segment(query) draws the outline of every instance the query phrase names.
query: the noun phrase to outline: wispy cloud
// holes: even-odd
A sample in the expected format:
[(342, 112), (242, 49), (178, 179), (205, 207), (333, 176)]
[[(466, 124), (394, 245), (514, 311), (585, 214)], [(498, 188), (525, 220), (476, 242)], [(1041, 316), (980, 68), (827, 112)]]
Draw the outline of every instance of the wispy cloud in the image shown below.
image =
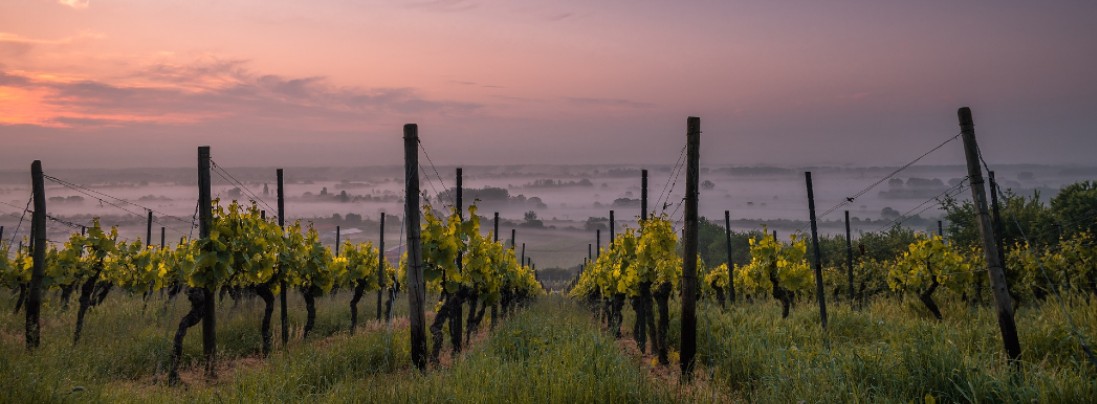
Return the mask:
[(52, 127), (81, 128), (92, 126), (114, 126), (136, 123), (190, 124), (204, 121), (235, 120), (328, 128), (354, 127), (371, 118), (383, 115), (413, 115), (469, 113), (481, 108), (475, 103), (431, 99), (412, 88), (362, 88), (331, 85), (324, 77), (288, 77), (254, 72), (247, 68), (247, 61), (208, 59), (188, 64), (160, 64), (139, 69), (122, 78), (107, 80), (59, 80), (47, 75), (0, 70), (0, 91), (7, 97), (0, 97), (0, 105), (20, 106), (1, 117), (0, 124), (25, 124)]
[(622, 99), (604, 98), (574, 97), (566, 97), (565, 100), (570, 103), (581, 106), (600, 107), (626, 108), (631, 109), (641, 109), (654, 107), (655, 104), (645, 102)]
[(22, 56), (37, 47), (52, 46), (65, 46), (83, 43), (83, 41), (101, 39), (105, 37), (103, 34), (85, 32), (75, 35), (54, 39), (33, 38), (12, 33), (0, 32), (0, 56), (11, 57), (15, 57)]
[(408, 8), (422, 9), (443, 12), (457, 12), (468, 11), (480, 7), (477, 3), (464, 0), (433, 0), (431, 1), (414, 2), (407, 5)]
[(59, 4), (70, 7), (74, 9), (87, 9), (90, 5), (90, 0), (58, 0)]

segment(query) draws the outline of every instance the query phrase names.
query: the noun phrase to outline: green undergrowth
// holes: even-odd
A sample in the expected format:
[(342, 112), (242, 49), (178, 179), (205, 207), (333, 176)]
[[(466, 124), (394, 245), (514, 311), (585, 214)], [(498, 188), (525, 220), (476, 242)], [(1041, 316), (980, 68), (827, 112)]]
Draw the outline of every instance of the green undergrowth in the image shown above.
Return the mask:
[[(85, 335), (78, 346), (71, 345), (72, 309), (63, 312), (52, 306), (45, 309), (41, 349), (27, 354), (22, 343), (22, 315), (0, 314), (3, 342), (0, 346), (0, 385), (4, 386), (1, 402), (459, 402), (676, 402), (670, 390), (660, 383), (652, 383), (634, 358), (629, 358), (581, 307), (561, 297), (547, 297), (510, 317), (446, 365), (421, 373), (411, 366), (406, 320), (398, 319), (393, 328), (374, 322), (349, 335), (349, 310), (344, 302), (349, 296), (319, 299), (316, 335), (300, 341), (300, 324), (304, 318), (302, 304), (291, 295), (292, 342), (283, 349), (278, 346), (277, 312), (274, 319), (276, 350), (269, 358), (260, 358), (258, 323), (262, 307), (259, 301), (242, 303), (234, 308), (227, 299), (218, 308), (219, 379), (210, 382), (201, 377), (201, 327), (192, 328), (185, 342), (184, 386), (170, 387), (163, 384), (170, 341), (179, 318), (187, 311), (185, 305), (154, 300), (144, 309), (139, 297), (115, 296), (89, 314)], [(359, 307), (371, 319), (375, 305)]]
[[(1097, 371), (1082, 357), (1075, 331), (1094, 343), (1097, 336), (1097, 303), (1078, 299), (1065, 303), (1071, 321), (1055, 303), (1019, 307), (1016, 319), (1024, 352), (1019, 372), (1012, 372), (1004, 356), (994, 312), (988, 308), (974, 308), (960, 301), (943, 300), (944, 322), (935, 320), (913, 303), (881, 298), (862, 310), (852, 310), (846, 303), (829, 303), (829, 330), (822, 332), (815, 304), (801, 300), (788, 319), (781, 319), (779, 305), (767, 299), (737, 303), (724, 311), (709, 300), (698, 303), (698, 385), (677, 385), (670, 370), (651, 369), (650, 359), (631, 357), (626, 345), (614, 340), (587, 308), (556, 295), (543, 298), (496, 325), (461, 354), (422, 374), (410, 365), (405, 296), (397, 301), (397, 318), (391, 327), (375, 320), (375, 299), (364, 299), (359, 307), (362, 325), (354, 335), (349, 334), (349, 293), (318, 299), (317, 327), (307, 340), (300, 337), (305, 315), (300, 295), (289, 295), (291, 341), (283, 348), (280, 343), (278, 314), (274, 315), (275, 352), (266, 359), (259, 356), (261, 300), (222, 301), (218, 309), (219, 378), (211, 382), (201, 376), (201, 327), (193, 327), (184, 343), (183, 387), (164, 386), (170, 340), (188, 304), (156, 296), (145, 305), (139, 296), (113, 295), (89, 313), (82, 342), (74, 347), (71, 339), (76, 307), (62, 311), (52, 293), (43, 312), (42, 348), (29, 354), (23, 346), (23, 313), (11, 314), (13, 296), (0, 291), (0, 402), (518, 402), (727, 402), (920, 402), (930, 397), (939, 402), (1092, 402), (1097, 395)], [(680, 342), (679, 306), (672, 300), (669, 339), (673, 348)], [(633, 313), (626, 307), (623, 327), (627, 339)]]
[[(828, 304), (828, 329), (824, 332), (820, 326), (818, 305), (801, 303), (788, 319), (781, 319), (779, 304), (768, 300), (751, 303), (741, 302), (723, 311), (714, 302), (700, 302), (698, 313), (698, 362), (701, 370), (718, 383), (730, 386), (739, 395), (751, 402), (906, 402), (926, 400), (929, 396), (940, 402), (1092, 402), (1097, 395), (1097, 370), (1086, 361), (1064, 313), (1053, 302), (1018, 309), (1016, 317), (1023, 354), (1019, 372), (1012, 371), (1006, 359), (994, 311), (989, 308), (973, 308), (958, 300), (943, 302), (945, 320), (939, 322), (912, 305), (894, 300), (879, 300), (863, 310), (852, 310), (847, 303)], [(1097, 304), (1078, 299), (1067, 306), (1076, 330), (1092, 344), (1097, 341)], [(680, 322), (673, 317), (669, 335), (672, 346), (680, 341)]]

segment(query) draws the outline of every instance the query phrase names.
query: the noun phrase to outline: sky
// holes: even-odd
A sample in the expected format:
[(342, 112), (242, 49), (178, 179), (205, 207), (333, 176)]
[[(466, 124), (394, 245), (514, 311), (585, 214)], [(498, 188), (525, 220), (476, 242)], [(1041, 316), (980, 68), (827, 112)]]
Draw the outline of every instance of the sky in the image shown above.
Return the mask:
[[(445, 0), (431, 1), (313, 0), (0, 0), (0, 169), (24, 169), (37, 158), (48, 168), (194, 166), (197, 145), (211, 145), (214, 160), (223, 166), (349, 166), (402, 164), (402, 124), (417, 122), (424, 147), (438, 165), (538, 164), (674, 164), (684, 143), (686, 116), (702, 117), (702, 164), (767, 165), (901, 165), (959, 132), (956, 108), (971, 106), (984, 156), (993, 163), (1097, 165), (1097, 1), (834, 1)], [(956, 141), (925, 160), (934, 164), (963, 164), (962, 146)]]

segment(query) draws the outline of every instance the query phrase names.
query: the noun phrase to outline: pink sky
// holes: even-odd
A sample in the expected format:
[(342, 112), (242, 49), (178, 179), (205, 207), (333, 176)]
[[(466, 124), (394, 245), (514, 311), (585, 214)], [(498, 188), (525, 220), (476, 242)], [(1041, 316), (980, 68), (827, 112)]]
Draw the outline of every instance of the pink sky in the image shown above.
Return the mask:
[[(344, 1), (4, 0), (0, 12), (0, 169), (25, 169), (34, 158), (51, 167), (192, 166), (197, 145), (210, 144), (219, 163), (235, 166), (289, 166), (399, 164), (402, 123), (419, 122), (423, 141), (437, 164), (558, 163), (674, 163), (683, 142), (686, 115), (702, 116), (704, 164), (901, 164), (958, 132), (955, 109), (971, 105), (985, 156), (998, 162), (1094, 164), (1097, 133), (1097, 2), (966, 1), (962, 2), (838, 1)], [(932, 163), (961, 163), (959, 144), (932, 157)]]

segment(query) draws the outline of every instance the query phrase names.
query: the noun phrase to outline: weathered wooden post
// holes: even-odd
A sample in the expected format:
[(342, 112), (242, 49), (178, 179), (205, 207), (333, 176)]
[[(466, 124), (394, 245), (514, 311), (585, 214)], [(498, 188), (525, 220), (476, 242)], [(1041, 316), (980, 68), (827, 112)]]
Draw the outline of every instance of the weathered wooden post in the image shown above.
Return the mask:
[(727, 254), (728, 276), (729, 277), (728, 284), (728, 291), (729, 301), (734, 304), (736, 295), (734, 280), (734, 265), (732, 257), (731, 231), (730, 226), (730, 212), (725, 209), (725, 241)]
[(596, 243), (595, 256), (596, 258), (600, 256), (601, 244), (601, 229), (596, 229)]
[[(209, 238), (213, 219), (212, 214), (211, 182), (210, 175), (210, 146), (202, 146), (198, 148), (199, 204), (199, 239), (205, 239)], [(203, 350), (205, 356), (206, 366), (206, 377), (215, 378), (216, 340), (216, 313), (215, 288), (208, 285), (202, 289), (205, 303), (202, 324)]]
[(849, 294), (851, 308), (854, 306), (855, 294), (853, 268), (853, 253), (851, 235), (850, 215), (848, 210), (844, 211), (845, 232), (847, 267), (847, 271)]
[(968, 176), (983, 244), (984, 257), (987, 263), (987, 269), (996, 306), (996, 312), (1005, 350), (1011, 363), (1016, 367), (1019, 363), (1021, 352), (1011, 299), (996, 241), (996, 236), (988, 210), (986, 194), (980, 161), (979, 150), (975, 137), (972, 115), (968, 107), (959, 108), (958, 114), (968, 170)]
[(377, 311), (376, 309), (377, 320), (380, 321), (382, 317), (382, 304), (383, 292), (385, 288), (385, 252), (384, 239), (385, 213), (381, 211), (380, 218), (379, 245), (378, 249), (379, 253), (378, 264), (378, 280), (379, 288), (377, 294)]
[[(288, 308), (287, 296), (288, 292), (287, 285), (283, 275), (280, 284), (280, 308), (281, 334), (283, 349), (287, 346), (289, 337), (287, 312)], [(282, 229), (284, 238), (285, 214), (284, 181), (284, 173), (282, 168), (276, 169), (277, 183), (277, 196), (278, 224)], [(280, 272), (288, 271), (288, 268), (279, 268)]]
[(1006, 262), (1003, 244), (1003, 239), (1004, 229), (1001, 221), (1000, 212), (999, 199), (998, 195), (1000, 191), (997, 184), (994, 171), (988, 171), (991, 194), (991, 205), (992, 217), (995, 235), (995, 241), (997, 245), (999, 257), (999, 262), (1003, 263), (1003, 271)]
[(160, 248), (162, 249), (166, 248), (166, 229), (165, 227), (161, 227), (160, 238)]
[(823, 283), (821, 265), (821, 256), (818, 238), (814, 198), (811, 172), (805, 172), (805, 176), (808, 196), (810, 224), (812, 234), (813, 266), (817, 296), (819, 307), (821, 324), (824, 330), (827, 328), (827, 316), (825, 300), (825, 293)]
[(681, 372), (684, 378), (691, 379), (695, 362), (696, 346), (696, 329), (697, 325), (696, 310), (696, 300), (698, 288), (697, 271), (698, 239), (699, 156), (700, 126), (700, 117), (688, 117), (687, 122), (687, 146), (686, 179), (684, 242), (682, 286), (682, 307), (680, 361)]
[[(656, 351), (657, 340), (658, 336), (655, 322), (652, 289), (653, 282), (649, 281), (644, 281), (639, 284), (638, 308), (636, 326), (634, 332), (638, 336), (637, 341), (641, 353), (646, 353), (648, 341), (650, 340), (653, 347), (651, 351)], [(640, 216), (641, 224), (640, 228), (642, 233), (644, 224), (649, 219), (648, 214), (648, 182), (649, 174), (647, 169), (641, 169), (641, 214)]]
[(44, 188), (44, 174), (40, 160), (34, 160), (31, 167), (33, 203), (34, 208), (31, 227), (32, 239), (32, 258), (33, 264), (31, 278), (28, 288), (26, 307), (25, 334), (25, 342), (28, 350), (33, 350), (40, 345), (40, 313), (42, 298), (42, 285), (46, 263), (47, 238), (46, 229), (46, 202)]
[(152, 210), (148, 210), (147, 221), (146, 243), (146, 249), (152, 245), (152, 234), (153, 214)]
[[(462, 346), (463, 306), (464, 300), (472, 293), (466, 288), (461, 286), (455, 296), (449, 297), (455, 300), (449, 323), (453, 350), (455, 354), (460, 352)], [(463, 169), (460, 167), (456, 167), (456, 210), (459, 223), (463, 221)], [(459, 249), (456, 262), (457, 269), (459, 274), (463, 274), (463, 251)], [(470, 312), (475, 309), (470, 307)]]
[(615, 219), (614, 210), (610, 210), (609, 215), (609, 238), (608, 245), (612, 247), (615, 237)]
[(407, 234), (408, 255), (407, 286), (409, 305), (409, 317), (412, 361), (420, 371), (425, 371), (427, 363), (427, 347), (424, 324), (425, 320), (424, 308), (425, 292), (425, 286), (423, 276), (423, 265), (421, 253), (420, 235), (418, 159), (417, 151), (419, 139), (416, 124), (405, 124), (404, 129), (405, 175), (405, 223)]
[(334, 254), (337, 258), (340, 254), (341, 234), (341, 226), (337, 225), (336, 228), (336, 236)]

